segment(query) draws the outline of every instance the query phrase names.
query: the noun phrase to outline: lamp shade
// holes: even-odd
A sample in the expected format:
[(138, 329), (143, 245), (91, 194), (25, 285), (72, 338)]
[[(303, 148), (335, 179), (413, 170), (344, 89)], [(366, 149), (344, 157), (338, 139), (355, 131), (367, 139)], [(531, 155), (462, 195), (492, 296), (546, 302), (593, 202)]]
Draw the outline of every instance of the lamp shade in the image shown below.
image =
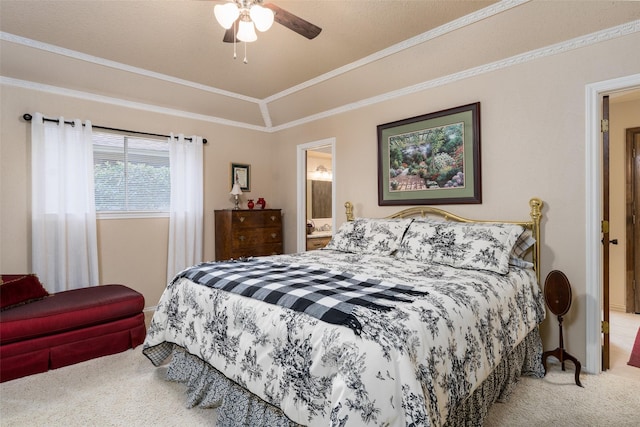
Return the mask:
[(237, 195), (241, 195), (242, 193), (239, 183), (234, 183), (234, 184), (230, 193), (230, 194), (235, 196)]
[(274, 15), (273, 11), (257, 4), (251, 6), (250, 12), (250, 16), (255, 25), (256, 29), (262, 32), (267, 31), (272, 25), (274, 21)]
[(256, 34), (253, 22), (249, 20), (245, 21), (246, 20), (240, 20), (239, 27), (237, 35), (237, 39), (244, 42), (252, 42), (257, 40), (257, 34)]
[(214, 14), (218, 22), (223, 28), (228, 29), (230, 28), (239, 16), (240, 13), (238, 8), (235, 3), (226, 3), (224, 4), (219, 4), (215, 5), (214, 10)]

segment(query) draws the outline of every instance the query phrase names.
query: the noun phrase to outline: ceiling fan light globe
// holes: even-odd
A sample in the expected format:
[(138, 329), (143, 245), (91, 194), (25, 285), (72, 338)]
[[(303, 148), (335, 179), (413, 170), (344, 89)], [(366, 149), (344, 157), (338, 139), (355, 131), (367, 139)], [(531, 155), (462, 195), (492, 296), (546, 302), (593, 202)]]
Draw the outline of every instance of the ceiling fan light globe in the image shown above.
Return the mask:
[(229, 29), (237, 19), (240, 13), (238, 8), (235, 3), (226, 3), (224, 4), (218, 4), (214, 6), (214, 15), (219, 24), (225, 29)]
[(257, 34), (256, 34), (253, 22), (249, 21), (245, 21), (241, 20), (239, 24), (239, 27), (237, 35), (237, 39), (243, 42), (252, 42), (257, 40)]
[(250, 10), (250, 16), (255, 25), (256, 29), (262, 32), (267, 31), (272, 25), (274, 21), (274, 15), (273, 11), (257, 4), (253, 4)]

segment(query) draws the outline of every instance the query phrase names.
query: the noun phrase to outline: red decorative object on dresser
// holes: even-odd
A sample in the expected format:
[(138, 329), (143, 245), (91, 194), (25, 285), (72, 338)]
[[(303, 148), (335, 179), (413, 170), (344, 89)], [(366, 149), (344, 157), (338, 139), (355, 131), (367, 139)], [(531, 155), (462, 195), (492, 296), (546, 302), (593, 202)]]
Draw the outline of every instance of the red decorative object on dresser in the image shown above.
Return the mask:
[(50, 294), (44, 289), (35, 275), (1, 275), (0, 292), (0, 382), (7, 381), (111, 354), (119, 353), (143, 343), (146, 333), (143, 310), (144, 306), (143, 295), (125, 286), (116, 284), (82, 288)]

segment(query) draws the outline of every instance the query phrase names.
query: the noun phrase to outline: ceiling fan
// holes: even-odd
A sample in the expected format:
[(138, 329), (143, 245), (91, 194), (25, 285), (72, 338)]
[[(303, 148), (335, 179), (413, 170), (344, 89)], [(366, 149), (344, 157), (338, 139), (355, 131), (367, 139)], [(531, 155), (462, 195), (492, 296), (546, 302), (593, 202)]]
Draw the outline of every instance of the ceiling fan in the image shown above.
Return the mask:
[(257, 40), (255, 32), (256, 27), (259, 31), (265, 31), (269, 29), (274, 21), (311, 40), (320, 34), (321, 28), (271, 3), (263, 4), (263, 0), (234, 0), (225, 3), (216, 5), (214, 11), (216, 18), (220, 24), (227, 30), (223, 38), (223, 42), (233, 43), (237, 40), (248, 42)]

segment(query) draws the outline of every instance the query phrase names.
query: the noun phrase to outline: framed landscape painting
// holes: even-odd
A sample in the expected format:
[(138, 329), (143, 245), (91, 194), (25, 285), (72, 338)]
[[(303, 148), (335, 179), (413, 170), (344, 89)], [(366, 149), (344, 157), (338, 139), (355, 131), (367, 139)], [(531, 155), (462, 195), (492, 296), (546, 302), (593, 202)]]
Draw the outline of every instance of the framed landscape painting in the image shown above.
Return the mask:
[(482, 202), (481, 188), (480, 133), (480, 104), (479, 102), (377, 126), (378, 144), (378, 205), (478, 204)]

